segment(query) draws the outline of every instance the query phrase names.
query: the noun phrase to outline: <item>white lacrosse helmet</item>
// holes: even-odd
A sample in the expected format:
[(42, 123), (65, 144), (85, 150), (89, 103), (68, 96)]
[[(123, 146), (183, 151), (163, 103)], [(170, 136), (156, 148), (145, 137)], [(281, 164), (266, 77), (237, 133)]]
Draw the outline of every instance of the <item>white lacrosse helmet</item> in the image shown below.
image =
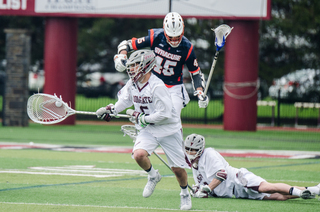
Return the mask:
[(184, 23), (182, 18), (178, 13), (174, 12), (169, 12), (165, 17), (163, 23), (164, 33), (168, 43), (173, 47), (178, 47), (181, 42), (182, 38), (184, 34)]
[[(187, 136), (184, 143), (185, 145), (186, 152), (189, 159), (191, 163), (194, 163), (202, 154), (204, 150), (205, 146), (205, 139), (203, 136), (196, 134), (192, 134), (188, 136)], [(193, 155), (189, 154), (194, 150), (198, 152), (197, 153)]]
[(126, 63), (127, 73), (134, 83), (138, 82), (144, 75), (151, 71), (155, 64), (156, 63), (155, 56), (154, 52), (151, 50), (139, 50), (132, 53)]

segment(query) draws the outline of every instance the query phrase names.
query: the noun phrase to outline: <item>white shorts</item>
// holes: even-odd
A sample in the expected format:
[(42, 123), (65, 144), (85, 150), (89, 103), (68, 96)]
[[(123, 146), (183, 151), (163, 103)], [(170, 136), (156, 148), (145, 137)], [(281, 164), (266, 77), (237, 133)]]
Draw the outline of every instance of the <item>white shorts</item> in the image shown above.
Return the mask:
[(147, 151), (150, 156), (154, 150), (160, 145), (165, 153), (170, 167), (190, 168), (190, 164), (184, 151), (183, 140), (182, 132), (179, 129), (179, 131), (171, 135), (163, 137), (156, 137), (152, 136), (149, 132), (143, 131), (140, 132), (137, 137), (134, 145), (133, 152), (138, 149), (143, 149)]
[(181, 85), (176, 85), (170, 88), (169, 89), (169, 93), (170, 91), (172, 101), (175, 109), (179, 116), (180, 118), (181, 110), (189, 103), (190, 99), (185, 87), (182, 83)]
[(262, 178), (256, 175), (244, 168), (241, 168), (239, 172), (238, 171), (237, 176), (235, 179), (235, 183), (234, 194), (236, 198), (261, 199), (259, 200), (262, 200), (265, 196), (269, 197), (271, 194), (264, 193), (260, 193), (258, 192), (258, 188), (261, 183), (262, 182), (267, 181)]

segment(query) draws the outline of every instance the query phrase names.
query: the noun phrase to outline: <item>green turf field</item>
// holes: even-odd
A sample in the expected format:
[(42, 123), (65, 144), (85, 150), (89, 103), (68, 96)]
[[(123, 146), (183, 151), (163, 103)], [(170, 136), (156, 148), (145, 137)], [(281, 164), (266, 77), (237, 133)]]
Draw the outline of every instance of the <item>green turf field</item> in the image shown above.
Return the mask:
[[(142, 172), (129, 153), (91, 153), (56, 151), (41, 149), (0, 149), (0, 211), (24, 211), (28, 212), (41, 211), (68, 211), (72, 212), (85, 211), (166, 211), (179, 210), (180, 198), (180, 189), (172, 173), (159, 159), (152, 155), (151, 160), (155, 168), (159, 170), (163, 177), (152, 196), (148, 198), (142, 198), (142, 192), (147, 179), (146, 174)], [(28, 127), (0, 127), (0, 142), (17, 143), (27, 143), (59, 144), (73, 146), (132, 146), (132, 142), (129, 137), (124, 137), (119, 127), (108, 123), (104, 125), (49, 126), (32, 124)], [(226, 132), (222, 130), (184, 128), (184, 136), (193, 133), (203, 134), (206, 138), (207, 145), (220, 149), (298, 150), (311, 151), (320, 151), (320, 137), (318, 132), (294, 132), (272, 131), (242, 132)], [(320, 159), (293, 159), (239, 158), (230, 157), (226, 158), (233, 167), (244, 167), (271, 182), (279, 182), (302, 186), (311, 186), (320, 183)], [(265, 201), (215, 198), (203, 199), (192, 199), (193, 210), (204, 211), (319, 211), (320, 201), (316, 199), (306, 200), (299, 199), (284, 201)], [(193, 178), (189, 169), (189, 183), (193, 184)]]

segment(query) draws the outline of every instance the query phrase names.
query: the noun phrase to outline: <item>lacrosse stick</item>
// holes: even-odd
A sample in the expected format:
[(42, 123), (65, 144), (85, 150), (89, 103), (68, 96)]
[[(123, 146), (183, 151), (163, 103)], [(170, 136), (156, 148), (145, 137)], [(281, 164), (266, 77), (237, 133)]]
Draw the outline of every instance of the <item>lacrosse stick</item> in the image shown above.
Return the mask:
[(218, 57), (219, 52), (225, 44), (227, 36), (230, 34), (233, 27), (231, 28), (227, 25), (225, 24), (223, 24), (214, 29), (213, 28), (210, 30), (214, 31), (215, 35), (215, 40), (216, 52), (214, 56), (213, 62), (211, 68), (208, 78), (206, 87), (204, 92), (204, 96), (207, 94), (209, 86), (214, 70)]
[[(127, 135), (132, 139), (134, 143), (136, 139), (136, 135), (137, 136), (139, 132), (135, 127), (134, 125), (122, 125), (121, 128), (121, 130), (124, 134), (124, 136)], [(159, 158), (168, 168), (172, 171), (171, 167), (160, 157), (162, 156), (160, 156), (154, 151), (153, 150), (153, 154)], [(193, 188), (188, 184), (188, 188), (194, 192)]]
[[(36, 123), (43, 124), (55, 124), (65, 120), (68, 116), (76, 114), (97, 115), (93, 112), (77, 111), (69, 107), (67, 103), (63, 102), (62, 97), (58, 98), (56, 95), (52, 95), (40, 93), (38, 93), (29, 97), (27, 104), (27, 112), (30, 119)], [(119, 117), (123, 117), (128, 118), (131, 116), (121, 114), (115, 115), (110, 113), (110, 116)]]

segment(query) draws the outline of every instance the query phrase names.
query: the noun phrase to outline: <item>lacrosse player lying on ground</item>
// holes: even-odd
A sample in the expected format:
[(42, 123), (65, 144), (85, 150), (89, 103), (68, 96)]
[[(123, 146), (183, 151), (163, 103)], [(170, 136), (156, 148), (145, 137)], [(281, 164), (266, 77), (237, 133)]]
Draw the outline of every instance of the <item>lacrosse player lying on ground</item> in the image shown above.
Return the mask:
[(150, 29), (147, 36), (139, 38), (133, 38), (130, 40), (123, 40), (118, 46), (118, 53), (114, 57), (115, 67), (117, 71), (121, 72), (125, 70), (125, 62), (127, 59), (127, 53), (139, 49), (149, 48), (155, 52), (157, 60), (157, 64), (153, 68), (152, 72), (162, 80), (169, 89), (169, 91), (172, 97), (173, 104), (179, 117), (182, 109), (187, 105), (190, 99), (183, 83), (183, 68), (185, 64), (188, 68), (192, 81), (193, 86), (195, 90), (195, 94), (199, 99), (198, 103), (200, 108), (206, 108), (209, 102), (209, 98), (203, 93), (205, 80), (197, 61), (193, 46), (189, 40), (184, 35), (184, 23), (182, 18), (177, 12), (170, 12), (165, 17), (163, 23), (163, 28)]
[(96, 113), (98, 118), (110, 121), (110, 114), (116, 114), (134, 105), (134, 110), (129, 109), (125, 112), (131, 116), (130, 121), (132, 121), (140, 132), (137, 136), (133, 149), (133, 157), (141, 168), (148, 173), (148, 181), (143, 192), (143, 197), (147, 197), (151, 196), (157, 183), (161, 180), (161, 176), (157, 169), (155, 170), (150, 161), (149, 157), (154, 150), (160, 145), (163, 149), (167, 157), (169, 165), (174, 173), (181, 188), (181, 204), (180, 209), (185, 210), (191, 209), (191, 198), (188, 190), (187, 173), (184, 168), (190, 168), (190, 164), (185, 155), (183, 144), (182, 127), (180, 119), (173, 106), (170, 94), (166, 86), (158, 77), (150, 72), (155, 64), (155, 54), (150, 50), (138, 50), (131, 54), (126, 64), (128, 74), (130, 79), (122, 89), (118, 93), (118, 100), (114, 105), (110, 104), (97, 110)]
[(213, 197), (220, 197), (231, 198), (234, 196), (237, 198), (256, 199), (261, 200), (286, 200), (299, 197), (306, 199), (315, 198), (315, 195), (319, 195), (320, 185), (305, 188), (303, 187), (292, 186), (282, 183), (270, 183), (244, 168), (235, 168), (229, 165), (227, 161), (215, 150), (212, 148), (205, 148), (205, 139), (202, 135), (192, 134), (185, 138), (185, 147), (188, 157), (192, 164), (193, 176), (196, 184), (193, 188), (194, 192), (190, 192), (192, 197), (202, 198)]

